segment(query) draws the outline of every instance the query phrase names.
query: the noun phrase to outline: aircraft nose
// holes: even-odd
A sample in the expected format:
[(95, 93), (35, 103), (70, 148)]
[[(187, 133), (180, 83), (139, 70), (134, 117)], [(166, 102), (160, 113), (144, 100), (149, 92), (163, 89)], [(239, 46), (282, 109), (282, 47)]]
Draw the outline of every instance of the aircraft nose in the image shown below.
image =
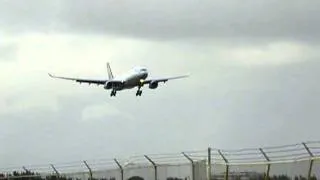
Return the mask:
[(148, 72), (144, 72), (143, 71), (142, 76), (144, 79), (147, 78), (148, 74)]

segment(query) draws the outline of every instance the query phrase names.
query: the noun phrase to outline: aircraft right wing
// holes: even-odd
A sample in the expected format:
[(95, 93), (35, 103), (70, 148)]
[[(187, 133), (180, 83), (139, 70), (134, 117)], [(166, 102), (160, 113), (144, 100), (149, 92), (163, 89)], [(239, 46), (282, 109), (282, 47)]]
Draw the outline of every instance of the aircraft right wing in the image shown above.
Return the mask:
[(184, 75), (182, 76), (178, 76), (166, 78), (152, 79), (144, 80), (143, 79), (142, 84), (157, 83), (162, 82), (164, 83), (168, 81), (169, 80), (184, 78), (189, 77), (189, 75)]
[(48, 74), (49, 76), (53, 78), (55, 78), (67, 80), (71, 80), (81, 83), (79, 84), (84, 83), (95, 84), (99, 85), (103, 85), (109, 80), (97, 80), (89, 79), (73, 78), (67, 77), (55, 76), (49, 73)]

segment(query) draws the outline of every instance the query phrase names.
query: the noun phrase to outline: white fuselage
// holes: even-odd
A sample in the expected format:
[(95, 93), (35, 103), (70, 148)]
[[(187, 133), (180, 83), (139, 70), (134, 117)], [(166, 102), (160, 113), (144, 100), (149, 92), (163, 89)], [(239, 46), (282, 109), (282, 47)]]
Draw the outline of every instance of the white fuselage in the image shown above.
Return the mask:
[(141, 80), (145, 80), (148, 76), (148, 72), (146, 68), (142, 67), (135, 67), (127, 73), (121, 76), (113, 78), (112, 81), (120, 81), (124, 84), (123, 85), (122, 87), (114, 87), (115, 90), (131, 89), (140, 85), (141, 81)]

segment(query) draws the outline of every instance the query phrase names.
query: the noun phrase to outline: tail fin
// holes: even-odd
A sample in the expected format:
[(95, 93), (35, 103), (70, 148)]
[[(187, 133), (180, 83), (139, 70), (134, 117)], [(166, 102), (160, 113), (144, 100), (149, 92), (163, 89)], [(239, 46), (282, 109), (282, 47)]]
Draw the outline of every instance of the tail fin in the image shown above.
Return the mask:
[(112, 73), (111, 68), (109, 62), (107, 62), (107, 69), (109, 80), (113, 79), (114, 77)]

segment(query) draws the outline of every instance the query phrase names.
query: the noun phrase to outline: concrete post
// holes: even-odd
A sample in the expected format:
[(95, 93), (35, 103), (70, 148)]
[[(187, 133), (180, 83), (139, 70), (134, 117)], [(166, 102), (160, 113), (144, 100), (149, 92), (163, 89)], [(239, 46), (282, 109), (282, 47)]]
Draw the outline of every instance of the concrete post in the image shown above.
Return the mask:
[(191, 162), (191, 164), (192, 172), (191, 170), (192, 176), (192, 180), (195, 180), (195, 171), (194, 162), (188, 155), (183, 152), (182, 154)]
[(92, 171), (90, 167), (87, 163), (86, 161), (83, 161), (86, 167), (88, 168), (90, 176), (90, 180), (94, 179), (93, 178), (93, 176)]
[(270, 159), (267, 155), (263, 150), (262, 148), (259, 148), (260, 151), (268, 162), (266, 169), (265, 177), (264, 178), (265, 180), (269, 180), (270, 176), (269, 175), (271, 166), (270, 161)]
[(118, 166), (120, 170), (121, 174), (121, 180), (124, 180), (124, 172), (123, 168), (120, 163), (119, 163), (117, 159), (114, 159), (114, 160)]
[(53, 164), (50, 164), (50, 165), (56, 174), (58, 178), (60, 175), (56, 168), (55, 168)]
[(155, 176), (155, 180), (157, 180), (158, 175), (157, 174), (157, 166), (155, 162), (151, 160), (152, 159), (147, 156), (147, 155), (143, 156), (153, 165), (155, 171), (155, 175), (153, 176)]
[(27, 173), (28, 171), (28, 169), (24, 166), (22, 167), (25, 172)]
[(211, 168), (212, 164), (211, 161), (211, 151), (212, 151), (210, 147), (208, 149), (208, 153), (207, 168), (207, 180), (211, 180), (211, 176), (212, 176), (211, 172)]
[(314, 157), (313, 153), (312, 153), (306, 143), (302, 143), (302, 144), (308, 153), (310, 157), (310, 161), (308, 173), (308, 180), (311, 180), (311, 175), (314, 161), (313, 157)]
[(218, 149), (218, 152), (225, 162), (226, 163), (226, 167), (225, 180), (228, 180), (229, 174), (229, 163), (227, 159), (223, 154), (220, 149), (219, 151)]

